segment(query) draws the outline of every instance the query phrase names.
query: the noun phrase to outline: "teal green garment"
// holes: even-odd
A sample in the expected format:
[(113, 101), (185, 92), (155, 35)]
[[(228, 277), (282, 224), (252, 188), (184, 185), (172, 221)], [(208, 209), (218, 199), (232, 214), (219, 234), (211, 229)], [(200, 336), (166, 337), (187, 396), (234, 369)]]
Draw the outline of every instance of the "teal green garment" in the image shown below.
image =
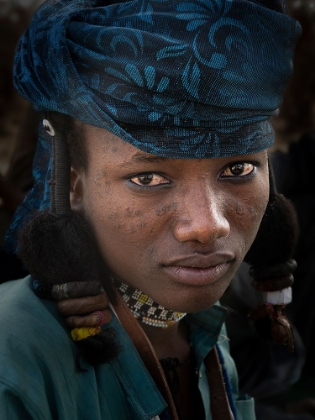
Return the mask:
[[(63, 318), (58, 314), (55, 302), (39, 299), (32, 290), (30, 276), (25, 279), (4, 283), (0, 287), (0, 420), (131, 420), (158, 419), (167, 406), (142, 362), (132, 342), (115, 316), (107, 327), (114, 327), (117, 332), (117, 338), (124, 349), (113, 362), (95, 367), (82, 362), (86, 372), (79, 372), (76, 367), (75, 358), (78, 352), (78, 347), (71, 339)], [(209, 394), (203, 358), (218, 341), (235, 394), (233, 394), (238, 414), (237, 420), (255, 420), (253, 402), (251, 398), (237, 399), (237, 375), (234, 364), (229, 354), (228, 345), (224, 330), (220, 332), (224, 316), (224, 308), (216, 306), (209, 310), (187, 317), (191, 330), (191, 340), (196, 356), (199, 372), (199, 386), (205, 406), (209, 407)], [(211, 413), (206, 409), (206, 420), (212, 420)]]

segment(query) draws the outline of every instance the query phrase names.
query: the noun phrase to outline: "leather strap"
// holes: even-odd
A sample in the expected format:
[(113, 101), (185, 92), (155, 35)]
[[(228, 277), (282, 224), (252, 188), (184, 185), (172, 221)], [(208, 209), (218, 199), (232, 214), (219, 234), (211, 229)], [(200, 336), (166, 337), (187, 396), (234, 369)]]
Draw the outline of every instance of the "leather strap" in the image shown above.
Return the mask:
[[(116, 293), (117, 303), (114, 308), (119, 319), (135, 346), (141, 358), (166, 402), (171, 412), (173, 420), (179, 420), (175, 405), (162, 367), (149, 340), (141, 327), (126, 305), (119, 293)], [(225, 388), (224, 380), (216, 348), (215, 348), (205, 357), (205, 363), (211, 398), (210, 402), (211, 406), (210, 409), (213, 420), (233, 420), (233, 416), (231, 412)]]
[(135, 346), (141, 358), (166, 402), (174, 420), (179, 420), (176, 409), (168, 384), (162, 367), (149, 340), (137, 321), (125, 304), (119, 293), (116, 293), (117, 303), (114, 308), (119, 319)]
[(209, 352), (205, 359), (206, 371), (208, 381), (210, 390), (210, 409), (213, 419), (218, 420), (233, 420), (233, 415), (231, 411), (226, 391), (224, 379), (216, 347), (214, 347), (212, 351)]

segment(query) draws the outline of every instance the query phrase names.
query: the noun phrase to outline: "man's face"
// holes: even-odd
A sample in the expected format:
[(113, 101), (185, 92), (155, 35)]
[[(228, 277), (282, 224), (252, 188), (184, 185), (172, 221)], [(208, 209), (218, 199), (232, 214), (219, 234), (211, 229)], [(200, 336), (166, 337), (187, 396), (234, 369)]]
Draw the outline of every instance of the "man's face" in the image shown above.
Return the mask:
[(161, 158), (141, 151), (103, 129), (85, 125), (86, 148), (88, 156), (88, 168), (83, 172), (73, 172), (71, 200), (73, 209), (82, 213), (91, 223), (104, 258), (114, 278), (141, 290), (155, 301), (168, 309), (184, 312), (196, 312), (212, 305), (220, 298), (229, 284), (233, 275), (253, 242), (268, 201), (269, 187), (267, 153), (263, 151), (256, 154), (212, 159), (173, 159)]

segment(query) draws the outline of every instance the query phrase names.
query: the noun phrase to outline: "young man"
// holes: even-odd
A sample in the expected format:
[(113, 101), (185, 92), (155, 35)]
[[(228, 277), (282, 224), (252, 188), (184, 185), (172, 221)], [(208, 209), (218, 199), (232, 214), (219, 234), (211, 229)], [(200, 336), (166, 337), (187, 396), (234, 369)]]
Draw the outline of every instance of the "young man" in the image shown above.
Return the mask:
[[(72, 419), (255, 419), (251, 398), (237, 396), (237, 378), (222, 325), (225, 311), (215, 304), (228, 286), (234, 273), (253, 243), (269, 201), (269, 183), (267, 149), (274, 139), (268, 116), (275, 112), (291, 66), (292, 44), (298, 33), (297, 24), (285, 15), (279, 2), (265, 6), (247, 1), (136, 1), (105, 5), (100, 1), (63, 1), (44, 3), (18, 47), (15, 71), (16, 87), (41, 111), (46, 112), (44, 125), (54, 144), (52, 165), (50, 153), (39, 153), (36, 168), (37, 182), (23, 209), (45, 208), (50, 200), (50, 211), (41, 213), (27, 223), (19, 243), (19, 252), (32, 275), (23, 280), (2, 284), (0, 312), (2, 325), (0, 410), (1, 418)], [(111, 321), (103, 326), (104, 332), (88, 331), (86, 339), (75, 345), (53, 299), (62, 287), (55, 284), (82, 279), (90, 283), (99, 277), (111, 300)], [(116, 333), (116, 353), (103, 357), (113, 329)], [(97, 308), (94, 301), (86, 312), (103, 309), (103, 301)], [(51, 167), (52, 171), (51, 195), (47, 187)], [(65, 159), (70, 148), (70, 165)]]

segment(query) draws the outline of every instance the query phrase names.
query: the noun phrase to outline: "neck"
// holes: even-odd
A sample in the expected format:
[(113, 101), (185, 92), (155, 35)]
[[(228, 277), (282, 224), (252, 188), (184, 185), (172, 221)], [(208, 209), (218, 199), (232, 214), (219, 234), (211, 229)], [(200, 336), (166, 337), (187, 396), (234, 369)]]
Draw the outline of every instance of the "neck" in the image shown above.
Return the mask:
[(143, 330), (149, 339), (159, 359), (168, 358), (177, 358), (181, 363), (187, 360), (190, 354), (189, 333), (183, 318), (187, 314), (175, 312), (168, 310), (156, 303), (150, 298), (142, 292), (128, 285), (119, 282), (113, 279), (114, 282), (122, 298), (133, 314), (138, 321)]
[(190, 354), (191, 350), (189, 340), (189, 333), (184, 321), (181, 321), (167, 328), (158, 328), (153, 326), (147, 325), (139, 321), (139, 323), (149, 339), (159, 359), (168, 358), (178, 358), (181, 363), (187, 360)]

